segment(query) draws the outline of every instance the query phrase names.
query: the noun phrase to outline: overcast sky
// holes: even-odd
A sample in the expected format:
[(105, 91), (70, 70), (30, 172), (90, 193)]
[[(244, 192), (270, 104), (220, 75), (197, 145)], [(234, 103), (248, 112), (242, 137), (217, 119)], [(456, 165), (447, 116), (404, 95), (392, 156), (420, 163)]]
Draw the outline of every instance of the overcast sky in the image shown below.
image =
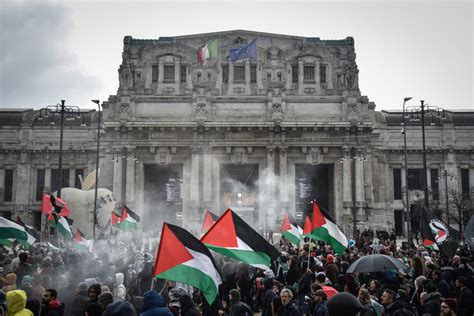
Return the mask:
[(251, 0), (229, 1), (224, 0), (199, 2), (183, 1), (114, 1), (110, 0), (78, 1), (36, 1), (0, 0), (0, 108), (24, 107), (38, 108), (57, 103), (64, 98), (67, 104), (94, 108), (91, 99), (107, 100), (108, 96), (116, 93), (118, 86), (117, 70), (120, 64), (124, 36), (130, 35), (136, 38), (156, 39), (161, 36), (175, 36), (240, 29), (263, 32), (330, 39), (343, 39), (350, 35), (355, 38), (356, 59), (359, 69), (359, 84), (361, 92), (377, 105), (376, 109), (400, 109), (404, 96), (412, 96), (411, 105), (419, 105), (419, 100), (424, 99), (428, 104), (451, 109), (473, 109), (473, 0), (412, 0), (390, 1), (379, 0), (365, 1), (354, 0), (308, 1), (259, 1)]

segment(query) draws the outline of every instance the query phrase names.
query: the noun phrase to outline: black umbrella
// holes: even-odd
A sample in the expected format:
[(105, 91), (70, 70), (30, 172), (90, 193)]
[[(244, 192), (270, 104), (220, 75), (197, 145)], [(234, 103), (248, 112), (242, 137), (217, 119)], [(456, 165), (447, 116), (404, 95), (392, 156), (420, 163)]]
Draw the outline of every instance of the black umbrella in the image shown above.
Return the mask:
[(374, 272), (390, 270), (394, 269), (399, 270), (404, 270), (409, 268), (397, 259), (391, 256), (379, 254), (370, 255), (364, 256), (358, 259), (347, 269), (346, 273), (361, 272)]

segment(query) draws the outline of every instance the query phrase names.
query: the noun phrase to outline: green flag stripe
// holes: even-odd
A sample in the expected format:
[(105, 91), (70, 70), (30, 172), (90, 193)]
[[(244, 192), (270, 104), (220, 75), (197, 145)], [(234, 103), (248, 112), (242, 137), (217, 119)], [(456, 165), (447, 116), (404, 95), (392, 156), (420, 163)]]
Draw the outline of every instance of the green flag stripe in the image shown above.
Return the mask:
[(253, 251), (228, 248), (213, 246), (215, 245), (206, 244), (207, 247), (212, 250), (222, 254), (229, 257), (236, 259), (251, 265), (256, 264), (264, 265), (270, 267), (271, 263), (271, 259), (266, 253)]
[(328, 230), (324, 227), (319, 227), (317, 228), (311, 232), (311, 235), (314, 239), (322, 241), (327, 243), (331, 245), (334, 250), (337, 254), (341, 255), (346, 248), (347, 245), (342, 245), (337, 239), (330, 235)]
[(23, 230), (18, 229), (14, 227), (7, 227), (3, 226), (5, 227), (0, 227), (0, 239), (15, 239), (27, 241), (28, 240), (27, 233)]
[(299, 239), (298, 236), (296, 236), (289, 231), (284, 231), (282, 234), (285, 238), (291, 242), (296, 245), (299, 245), (300, 241), (300, 237)]
[(218, 291), (216, 286), (211, 277), (206, 274), (202, 271), (192, 267), (181, 264), (163, 272), (155, 277), (158, 278), (180, 282), (191, 285), (201, 290), (210, 306), (217, 297)]

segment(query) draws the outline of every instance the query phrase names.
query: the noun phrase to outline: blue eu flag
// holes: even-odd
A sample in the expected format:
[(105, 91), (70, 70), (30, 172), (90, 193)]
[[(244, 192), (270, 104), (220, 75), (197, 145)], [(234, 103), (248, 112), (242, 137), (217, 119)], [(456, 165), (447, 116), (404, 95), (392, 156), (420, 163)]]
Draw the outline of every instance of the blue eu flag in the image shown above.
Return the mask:
[(229, 52), (231, 61), (234, 62), (238, 60), (245, 59), (256, 58), (256, 39), (255, 39), (247, 45), (242, 45), (241, 47), (233, 49), (232, 50), (231, 48)]

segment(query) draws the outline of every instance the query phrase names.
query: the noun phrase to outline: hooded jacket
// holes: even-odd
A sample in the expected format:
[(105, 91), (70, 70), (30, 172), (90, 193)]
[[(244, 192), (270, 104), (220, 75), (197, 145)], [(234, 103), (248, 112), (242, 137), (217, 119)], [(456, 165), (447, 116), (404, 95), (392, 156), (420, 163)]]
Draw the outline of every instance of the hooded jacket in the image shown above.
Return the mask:
[(7, 306), (8, 311), (6, 315), (9, 316), (33, 316), (33, 313), (29, 310), (25, 308), (26, 304), (26, 297), (27, 299), (26, 293), (22, 290), (14, 290), (10, 291), (6, 294)]
[(54, 300), (49, 301), (47, 305), (43, 304), (41, 312), (41, 316), (63, 316), (65, 307), (58, 299), (54, 299)]
[(126, 300), (127, 290), (123, 283), (124, 283), (124, 274), (122, 273), (116, 273), (115, 276), (115, 286), (113, 294), (114, 298), (117, 299)]
[(163, 299), (162, 295), (155, 291), (151, 290), (144, 293), (142, 311), (140, 315), (143, 316), (174, 316), (171, 312), (165, 305), (164, 299)]

